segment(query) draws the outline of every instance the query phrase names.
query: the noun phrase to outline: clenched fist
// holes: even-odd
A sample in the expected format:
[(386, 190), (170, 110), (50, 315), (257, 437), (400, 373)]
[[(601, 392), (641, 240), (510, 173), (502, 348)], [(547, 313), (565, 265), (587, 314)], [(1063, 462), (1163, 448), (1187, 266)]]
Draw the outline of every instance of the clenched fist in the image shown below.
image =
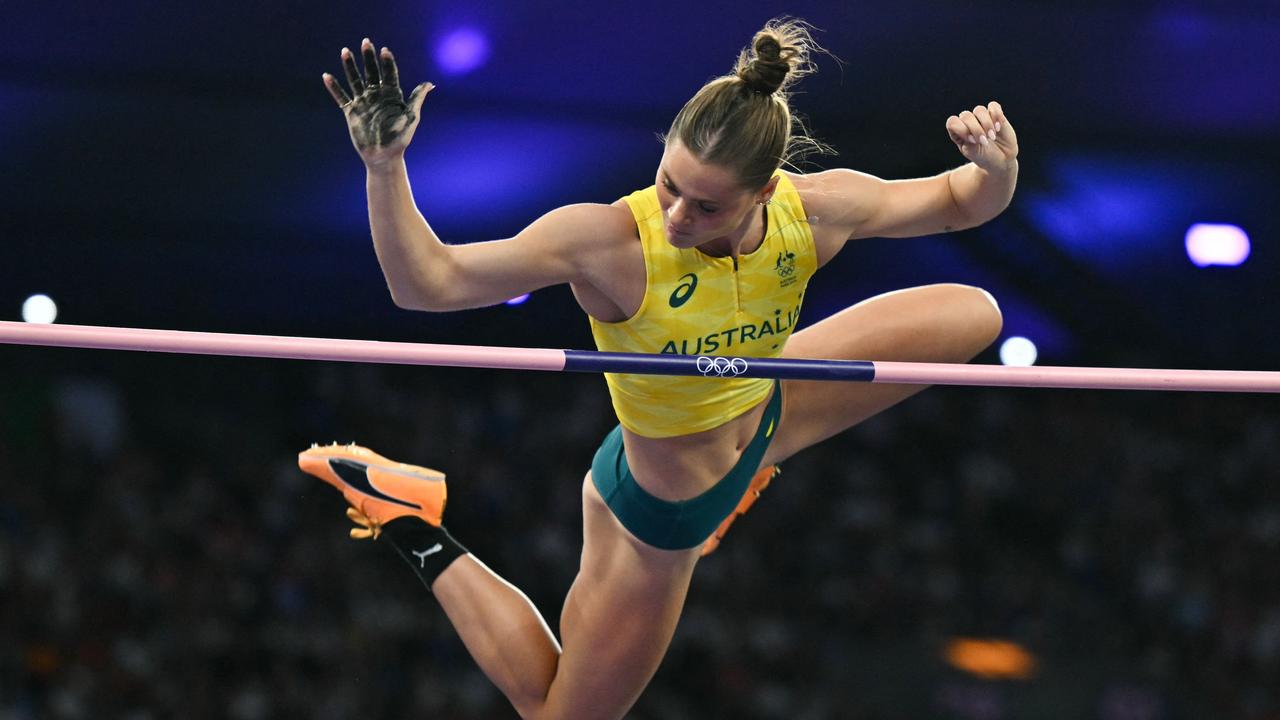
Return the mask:
[(1017, 160), (1018, 146), (1016, 134), (1005, 116), (1002, 108), (998, 102), (993, 101), (985, 106), (976, 106), (973, 110), (949, 117), (946, 122), (946, 130), (964, 157), (988, 172), (1006, 171)]

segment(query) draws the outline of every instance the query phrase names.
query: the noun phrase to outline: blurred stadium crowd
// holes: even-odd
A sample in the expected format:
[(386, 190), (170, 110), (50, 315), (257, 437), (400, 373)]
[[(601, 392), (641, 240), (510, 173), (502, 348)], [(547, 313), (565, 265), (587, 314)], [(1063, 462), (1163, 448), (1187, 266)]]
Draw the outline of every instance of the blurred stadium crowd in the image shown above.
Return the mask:
[[(613, 422), (603, 382), (597, 377), (6, 349), (0, 400), (0, 718), (508, 718), (514, 714), (467, 656), (439, 608), (388, 546), (348, 540), (341, 496), (296, 469), (295, 454), (313, 441), (359, 441), (392, 458), (441, 468), (451, 476), (447, 525), (478, 557), (526, 591), (554, 627), (581, 548), (579, 487), (594, 448)], [(1263, 397), (936, 388), (788, 462), (763, 499), (699, 568), (671, 653), (630, 718), (1098, 718), (1102, 720), (1280, 717), (1280, 407)], [(939, 651), (952, 637), (997, 637), (1015, 641), (1037, 656), (1036, 676), (1027, 680), (981, 679), (947, 666)]]

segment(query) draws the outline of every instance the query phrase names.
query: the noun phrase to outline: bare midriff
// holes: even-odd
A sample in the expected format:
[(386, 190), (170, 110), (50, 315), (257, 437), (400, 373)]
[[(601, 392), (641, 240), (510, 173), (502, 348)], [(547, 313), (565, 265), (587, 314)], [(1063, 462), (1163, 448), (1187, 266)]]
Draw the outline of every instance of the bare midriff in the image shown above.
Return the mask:
[(693, 434), (662, 438), (649, 438), (631, 432), (624, 427), (623, 436), (627, 463), (638, 484), (645, 490), (659, 499), (671, 501), (687, 500), (705, 492), (727, 475), (737, 462), (743, 450), (755, 435), (768, 401), (775, 389), (764, 400), (741, 415), (717, 427)]

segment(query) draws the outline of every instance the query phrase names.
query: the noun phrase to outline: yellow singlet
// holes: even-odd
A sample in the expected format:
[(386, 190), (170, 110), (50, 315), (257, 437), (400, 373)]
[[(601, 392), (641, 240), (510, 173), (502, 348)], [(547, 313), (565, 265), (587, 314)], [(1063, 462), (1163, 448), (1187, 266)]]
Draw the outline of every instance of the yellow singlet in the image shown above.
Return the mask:
[[(778, 173), (779, 183), (767, 212), (767, 227), (763, 244), (751, 254), (740, 256), (736, 268), (732, 257), (711, 257), (696, 249), (677, 249), (667, 241), (663, 218), (654, 185), (624, 197), (637, 223), (646, 269), (646, 291), (639, 310), (631, 318), (613, 324), (590, 319), (595, 342), (600, 351), (717, 356), (778, 357), (796, 323), (807, 284), (817, 267), (812, 233), (798, 193), (786, 175)], [(605, 373), (613, 405), (622, 426), (645, 437), (668, 437), (712, 429), (752, 408), (766, 397), (773, 382), (767, 379), (730, 379)]]

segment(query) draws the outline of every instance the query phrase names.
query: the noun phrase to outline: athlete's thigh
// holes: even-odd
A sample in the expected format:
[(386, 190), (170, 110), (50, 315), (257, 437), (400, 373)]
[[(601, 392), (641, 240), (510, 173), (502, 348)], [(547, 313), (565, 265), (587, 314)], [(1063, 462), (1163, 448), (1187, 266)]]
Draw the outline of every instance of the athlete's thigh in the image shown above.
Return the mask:
[(546, 702), (547, 717), (615, 718), (624, 716), (654, 675), (672, 639), (684, 602), (699, 550), (665, 551), (648, 546), (635, 539), (617, 522), (587, 476), (583, 489), (584, 521), (584, 547), (580, 571), (569, 592), (561, 618), (562, 656)]
[[(785, 348), (783, 357), (881, 361), (964, 362), (976, 355), (997, 337), (1001, 328), (1001, 316), (993, 298), (983, 290), (965, 285), (941, 284), (896, 291), (867, 299), (792, 335)], [(821, 381), (783, 381), (783, 416), (764, 464), (774, 463), (856, 424), (919, 392), (924, 386)]]

